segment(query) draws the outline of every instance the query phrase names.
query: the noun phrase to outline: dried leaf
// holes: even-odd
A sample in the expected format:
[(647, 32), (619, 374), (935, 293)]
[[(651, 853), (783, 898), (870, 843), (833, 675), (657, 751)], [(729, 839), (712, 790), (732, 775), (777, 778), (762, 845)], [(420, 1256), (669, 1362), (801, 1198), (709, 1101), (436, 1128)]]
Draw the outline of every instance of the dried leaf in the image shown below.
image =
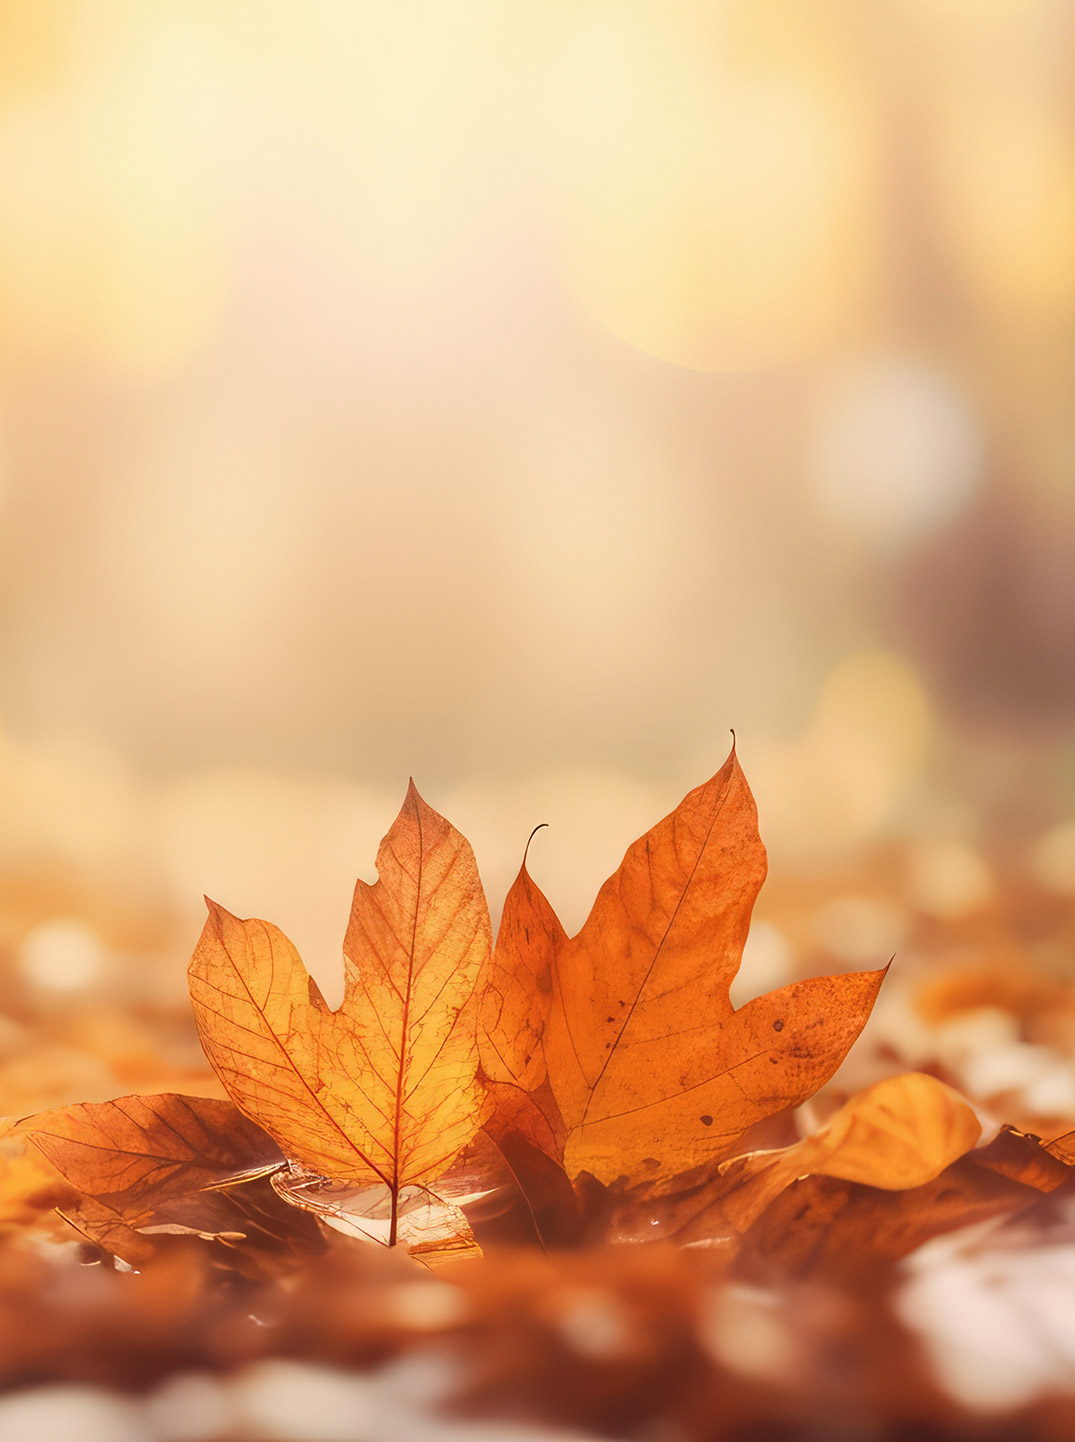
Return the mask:
[[(407, 1189), (399, 1198), (397, 1242), (430, 1266), (481, 1254), (483, 1245), (570, 1245), (580, 1241), (582, 1226), (580, 1203), (561, 1167), (516, 1132), (499, 1145), (482, 1131), (432, 1187)], [(382, 1185), (361, 1188), (329, 1180), (293, 1165), (271, 1178), (276, 1191), (288, 1200), (321, 1216), (329, 1225), (346, 1234), (385, 1244), (390, 1230), (392, 1210), (390, 1194)]]
[(1048, 1153), (1068, 1166), (1075, 1166), (1075, 1131), (1068, 1131), (1044, 1145)]
[(966, 1101), (945, 1084), (923, 1074), (910, 1074), (881, 1081), (848, 1101), (818, 1132), (785, 1147), (754, 1151), (694, 1171), (660, 1187), (636, 1186), (620, 1192), (610, 1224), (610, 1235), (617, 1241), (671, 1238), (682, 1244), (718, 1245), (733, 1254), (742, 1236), (782, 1191), (804, 1176), (819, 1175), (865, 1183), (880, 1189), (899, 1190), (922, 1186), (970, 1149), (980, 1134), (980, 1123)]
[(58, 1214), (91, 1242), (134, 1267), (141, 1267), (158, 1252), (163, 1238), (178, 1236), (196, 1237), (224, 1250), (218, 1262), (253, 1279), (272, 1277), (294, 1265), (295, 1260), (324, 1251), (324, 1239), (316, 1224), (280, 1201), (265, 1177), (285, 1164), (272, 1139), (227, 1101), (167, 1094), (147, 1097), (132, 1096), (101, 1104), (78, 1104), (25, 1120), (20, 1132), (79, 1195), (58, 1200)]
[(487, 1129), (496, 1139), (517, 1132), (554, 1159), (562, 1155), (564, 1135), (563, 1122), (547, 1076), (544, 1041), (552, 1000), (552, 980), (557, 958), (568, 938), (552, 907), (527, 873), (525, 853), (522, 867), (506, 897), (493, 955), (483, 982), (479, 1030), (479, 1047), (483, 1071), (491, 1085), (493, 1112)]
[(23, 1125), (30, 1141), (79, 1193), (104, 1203), (135, 1227), (168, 1199), (241, 1178), (262, 1174), (281, 1166), (284, 1159), (268, 1135), (226, 1101), (164, 1094), (156, 1096), (127, 1096), (110, 1102), (78, 1104), (28, 1119)]
[(420, 798), (412, 783), (399, 815), (378, 851), (378, 883), (357, 883), (345, 943), (345, 995), (339, 1010), (331, 1012), (294, 949), (278, 929), (260, 921), (241, 921), (210, 902), (210, 917), (189, 968), (194, 1011), (206, 1053), (237, 1106), (272, 1134), (289, 1157), (322, 1176), (361, 1185), (379, 1183), (388, 1189), (394, 1213), (404, 1189), (429, 1186), (445, 1171), (482, 1125), (484, 1100), (478, 1069), (474, 1008), (475, 987), (491, 946), (488, 914), (470, 844)]
[(1059, 1176), (1050, 1165), (1055, 1162), (1037, 1140), (1007, 1128), (989, 1144), (966, 1153), (926, 1184), (899, 1192), (816, 1174), (796, 1181), (782, 1191), (746, 1231), (735, 1263), (736, 1271), (752, 1280), (767, 1281), (813, 1274), (860, 1278), (894, 1263), (934, 1237), (996, 1218), (1016, 1217), (1030, 1209), (1071, 1174), (1066, 1167)]
[(910, 1073), (883, 1080), (847, 1101), (821, 1130), (786, 1148), (752, 1153), (725, 1162), (720, 1169), (726, 1186), (733, 1189), (724, 1206), (725, 1213), (733, 1209), (739, 1223), (737, 1230), (744, 1230), (784, 1188), (796, 1179), (813, 1174), (864, 1184), (884, 1190), (901, 1191), (925, 1185), (976, 1144), (982, 1129), (973, 1109), (956, 1091), (929, 1075)]
[(556, 951), (553, 997), (545, 1038), (547, 1074), (567, 1128), (565, 1164), (570, 1175), (586, 1170), (605, 1183), (621, 1177), (670, 1177), (729, 1151), (738, 1136), (763, 1117), (806, 1099), (833, 1073), (865, 1023), (885, 972), (880, 971), (800, 981), (733, 1010), (728, 991), (740, 963), (752, 908), (767, 868), (754, 803), (734, 752), (713, 779), (689, 793), (677, 809), (629, 848), (619, 870), (605, 883), (580, 934)]
[(127, 1223), (115, 1210), (91, 1197), (83, 1197), (73, 1204), (58, 1210), (59, 1215), (88, 1242), (134, 1269), (140, 1269), (154, 1258), (158, 1249), (152, 1240)]
[[(333, 1181), (295, 1167), (273, 1176), (272, 1185), (283, 1199), (322, 1218), (326, 1224), (344, 1235), (383, 1245), (398, 1245), (429, 1266), (483, 1255), (466, 1214), (466, 1204), (486, 1195), (482, 1190), (460, 1191), (443, 1175), (435, 1188), (407, 1186), (394, 1197), (385, 1186), (358, 1187)], [(483, 1182), (474, 1180), (472, 1186), (480, 1188)]]

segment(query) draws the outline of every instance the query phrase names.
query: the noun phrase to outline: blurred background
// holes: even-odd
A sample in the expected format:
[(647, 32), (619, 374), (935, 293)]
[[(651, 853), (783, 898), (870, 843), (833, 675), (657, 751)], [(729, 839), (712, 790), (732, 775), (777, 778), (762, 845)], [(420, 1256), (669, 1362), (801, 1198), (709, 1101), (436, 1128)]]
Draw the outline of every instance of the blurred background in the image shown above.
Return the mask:
[[(4, 0), (0, 7), (0, 941), (9, 1004), (0, 1017), (7, 1105), (89, 1096), (144, 1079), (155, 1057), (200, 1066), (185, 1012), (171, 1043), (135, 1027), (136, 1007), (181, 1012), (184, 964), (202, 923), (202, 893), (283, 926), (331, 994), (354, 875), (366, 876), (409, 777), (474, 842), (495, 915), (535, 823), (531, 868), (573, 929), (629, 842), (721, 764), (734, 726), (772, 860), (743, 984), (748, 993), (812, 969), (1023, 962), (1052, 979), (1072, 977), (1075, 836), (1075, 4), (1057, 0), (473, 0), (385, 5), (345, 0)], [(27, 1027), (67, 1017), (48, 1062), (27, 1060)], [(1075, 1075), (1068, 1064), (1050, 1096), (1075, 1110)]]

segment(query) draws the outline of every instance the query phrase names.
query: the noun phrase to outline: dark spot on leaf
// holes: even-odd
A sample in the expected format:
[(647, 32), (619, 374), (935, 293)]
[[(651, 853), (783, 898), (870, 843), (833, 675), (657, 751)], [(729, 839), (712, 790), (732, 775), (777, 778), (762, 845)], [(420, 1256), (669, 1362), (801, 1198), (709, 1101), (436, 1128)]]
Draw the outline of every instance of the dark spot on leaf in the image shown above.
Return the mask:
[(700, 1120), (703, 1125), (707, 1127), (712, 1126), (714, 1118), (710, 1115), (701, 1115)]
[(770, 1059), (771, 1064), (777, 1065), (779, 1060), (777, 1056), (771, 1056)]
[(785, 1024), (781, 1018), (773, 1022), (773, 1029), (778, 1032), (782, 1030)]
[(615, 1021), (613, 1016), (609, 1016), (605, 1019), (607, 1023), (611, 1023)]

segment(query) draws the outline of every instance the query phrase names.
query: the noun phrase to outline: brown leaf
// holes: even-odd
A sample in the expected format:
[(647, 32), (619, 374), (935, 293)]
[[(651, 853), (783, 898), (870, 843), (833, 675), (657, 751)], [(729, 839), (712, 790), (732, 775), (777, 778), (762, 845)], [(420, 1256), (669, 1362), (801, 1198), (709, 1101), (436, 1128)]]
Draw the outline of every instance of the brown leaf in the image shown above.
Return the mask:
[(345, 993), (340, 1009), (331, 1012), (291, 944), (276, 928), (260, 921), (241, 921), (214, 904), (190, 966), (191, 996), (204, 1049), (237, 1106), (272, 1134), (287, 1155), (319, 1175), (354, 1184), (382, 1185), (394, 1220), (402, 1191), (434, 1183), (475, 1134), (485, 1118), (475, 1033), (474, 994), (490, 945), (489, 917), (471, 849), (463, 837), (420, 798), (412, 783), (401, 811), (377, 853), (378, 883), (357, 883), (345, 944)]
[(181, 1239), (209, 1246), (214, 1265), (259, 1282), (284, 1275), (326, 1251), (326, 1238), (316, 1220), (284, 1201), (273, 1189), (270, 1177), (258, 1176), (224, 1188), (170, 1196), (134, 1226), (112, 1207), (90, 1196), (60, 1210), (60, 1215), (88, 1241), (139, 1270)]
[[(574, 1246), (592, 1239), (595, 1229), (591, 1201), (583, 1187), (574, 1187), (561, 1166), (541, 1147), (535, 1144), (519, 1131), (510, 1131), (498, 1141), (497, 1148), (503, 1164), (514, 1183), (521, 1206), (515, 1206), (515, 1227), (513, 1233), (501, 1229), (494, 1235), (498, 1241), (535, 1242), (548, 1248)], [(593, 1198), (603, 1213), (603, 1198)]]
[(1042, 1192), (1052, 1192), (1070, 1177), (1075, 1155), (1065, 1156), (1064, 1137), (1045, 1145), (1039, 1138), (1005, 1124), (988, 1145), (975, 1150), (973, 1157), (977, 1164)]
[(88, 1242), (135, 1269), (140, 1269), (153, 1259), (157, 1252), (157, 1247), (152, 1240), (127, 1223), (115, 1210), (91, 1197), (83, 1197), (73, 1204), (58, 1210), (60, 1216)]
[(833, 1177), (814, 1175), (798, 1180), (782, 1191), (745, 1232), (734, 1268), (744, 1277), (766, 1282), (809, 1274), (862, 1278), (899, 1260), (933, 1237), (995, 1218), (1020, 1216), (1072, 1174), (1045, 1151), (1037, 1140), (1007, 1128), (986, 1146), (969, 1151), (926, 1184), (897, 1192)]
[(170, 1198), (273, 1170), (283, 1164), (283, 1157), (266, 1132), (241, 1115), (228, 1101), (166, 1094), (155, 1096), (127, 1096), (110, 1102), (77, 1104), (29, 1119), (22, 1125), (32, 1143), (78, 1192), (107, 1205), (134, 1227)]
[(1075, 1131), (1068, 1131), (1044, 1145), (1048, 1153), (1062, 1162), (1069, 1166), (1075, 1166)]
[(958, 1093), (932, 1077), (913, 1073), (885, 1080), (850, 1099), (819, 1131), (784, 1147), (749, 1152), (724, 1162), (697, 1169), (662, 1186), (634, 1186), (619, 1194), (609, 1231), (615, 1240), (637, 1240), (670, 1237), (681, 1243), (719, 1245), (732, 1254), (740, 1238), (782, 1191), (803, 1176), (818, 1175), (861, 1182), (884, 1190), (901, 1190), (925, 1185), (970, 1148), (981, 1132), (974, 1111)]
[(146, 1097), (130, 1096), (109, 1103), (75, 1105), (25, 1120), (20, 1132), (79, 1195), (76, 1200), (62, 1199), (57, 1206), (60, 1216), (90, 1241), (136, 1268), (145, 1264), (169, 1237), (192, 1237), (214, 1244), (220, 1264), (254, 1279), (272, 1277), (294, 1265), (296, 1259), (324, 1251), (325, 1240), (314, 1222), (281, 1202), (266, 1178), (286, 1162), (271, 1138), (227, 1101), (166, 1094)]
[(724, 1205), (724, 1214), (732, 1211), (742, 1232), (790, 1182), (808, 1175), (822, 1175), (898, 1192), (925, 1185), (975, 1145), (982, 1128), (972, 1108), (957, 1092), (929, 1075), (910, 1073), (883, 1080), (848, 1100), (819, 1131), (784, 1149), (746, 1154), (721, 1165), (725, 1186), (733, 1189)]
[(567, 1128), (565, 1164), (570, 1175), (586, 1170), (605, 1183), (626, 1176), (671, 1176), (729, 1152), (738, 1136), (763, 1117), (804, 1100), (830, 1077), (866, 1022), (884, 971), (802, 980), (733, 1010), (728, 990), (739, 966), (752, 908), (767, 869), (754, 802), (733, 751), (720, 771), (628, 850), (619, 870), (605, 883), (581, 932), (555, 953), (553, 1002), (544, 1039), (548, 1077)]

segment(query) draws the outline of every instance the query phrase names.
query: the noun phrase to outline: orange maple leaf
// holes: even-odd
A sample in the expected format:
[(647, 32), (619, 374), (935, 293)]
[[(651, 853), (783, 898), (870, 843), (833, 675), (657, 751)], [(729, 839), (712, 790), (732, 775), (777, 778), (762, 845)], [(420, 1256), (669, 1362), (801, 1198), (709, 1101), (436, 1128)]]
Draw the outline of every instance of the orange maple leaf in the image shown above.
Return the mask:
[(331, 1011), (289, 940), (276, 928), (258, 920), (240, 920), (210, 901), (208, 922), (189, 966), (190, 991), (202, 1046), (237, 1107), (274, 1137), (288, 1157), (326, 1178), (386, 1187), (390, 1203), (389, 1246), (396, 1242), (399, 1199), (407, 1188), (427, 1188), (443, 1174), (483, 1124), (485, 1095), (478, 1074), (474, 1016), (475, 991), (491, 948), (489, 914), (471, 848), (464, 838), (422, 800), (412, 783), (401, 811), (377, 853), (378, 883), (357, 883), (344, 945), (345, 991), (341, 1006)]
[[(516, 1101), (501, 1103), (493, 1125), (559, 1145), (570, 1176), (586, 1170), (602, 1181), (668, 1177), (728, 1153), (739, 1136), (766, 1116), (804, 1101), (831, 1076), (866, 1023), (885, 970), (802, 980), (733, 1009), (728, 990), (739, 968), (753, 905), (767, 871), (755, 805), (733, 749), (721, 770), (629, 848), (618, 871), (603, 884), (583, 929), (570, 941), (524, 868), (508, 899), (494, 963), (497, 1008), (485, 1022), (482, 1059), (491, 1078), (517, 1086)], [(520, 1095), (537, 1104), (542, 1126), (521, 1106)]]

